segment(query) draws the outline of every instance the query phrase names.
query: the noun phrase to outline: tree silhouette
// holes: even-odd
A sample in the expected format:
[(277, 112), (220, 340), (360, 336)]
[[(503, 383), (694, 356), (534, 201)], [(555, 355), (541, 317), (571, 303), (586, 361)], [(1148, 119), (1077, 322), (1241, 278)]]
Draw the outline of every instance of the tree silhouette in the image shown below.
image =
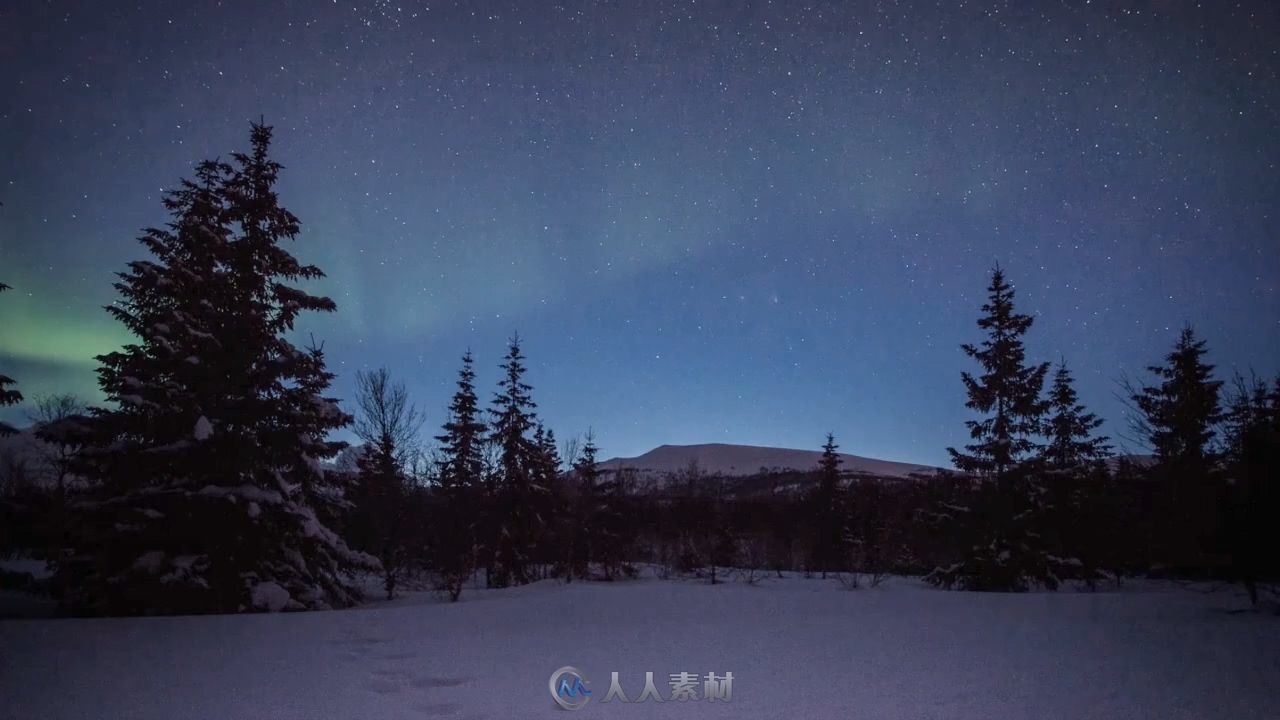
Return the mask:
[(106, 309), (137, 338), (119, 350), (99, 357), (99, 382), (111, 406), (95, 410), (85, 427), (76, 471), (94, 483), (69, 509), (67, 549), (56, 563), (55, 585), (65, 610), (86, 613), (226, 612), (341, 607), (356, 603), (360, 596), (348, 573), (377, 566), (376, 559), (351, 550), (328, 526), (344, 502), (340, 474), (324, 472), (318, 461), (335, 455), (344, 445), (327, 436), (351, 420), (326, 393), (332, 378), (319, 345), (301, 351), (286, 338), (300, 312), (334, 310), (333, 301), (298, 290), (292, 283), (322, 276), (320, 269), (299, 263), (280, 243), (299, 234), (298, 220), (278, 203), (274, 187), (281, 165), (269, 159), (270, 127), (254, 124), (251, 153), (235, 153), (232, 164), (206, 160), (163, 201), (172, 218), (166, 229), (149, 228), (140, 239), (153, 258), (132, 262), (116, 284), (121, 299)]
[(976, 377), (965, 371), (962, 376), (968, 396), (966, 407), (990, 416), (965, 422), (974, 443), (965, 446), (966, 453), (947, 448), (956, 467), (962, 471), (1000, 480), (1011, 469), (1040, 449), (1035, 439), (1041, 431), (1041, 420), (1047, 406), (1040, 396), (1049, 363), (1026, 365), (1023, 337), (1032, 326), (1033, 317), (1015, 312), (1013, 288), (1006, 281), (1002, 270), (998, 266), (993, 270), (987, 301), (981, 308), (985, 314), (976, 323), (987, 335), (980, 345), (964, 344), (962, 348), (965, 354), (977, 361), (984, 372)]

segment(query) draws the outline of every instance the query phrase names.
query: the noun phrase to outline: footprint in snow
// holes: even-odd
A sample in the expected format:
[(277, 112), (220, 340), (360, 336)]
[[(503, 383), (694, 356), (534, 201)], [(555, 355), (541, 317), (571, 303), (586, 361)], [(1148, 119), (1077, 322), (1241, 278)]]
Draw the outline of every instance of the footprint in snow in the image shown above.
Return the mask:
[(414, 710), (430, 716), (451, 715), (455, 713), (463, 707), (459, 703), (420, 703), (413, 706)]
[(392, 639), (373, 636), (362, 636), (352, 639), (351, 643), (359, 645), (376, 645), (388, 643)]
[(390, 668), (386, 669), (381, 669), (372, 671), (372, 675), (382, 679), (390, 680), (405, 681), (410, 679), (410, 673), (403, 670)]
[(412, 660), (418, 658), (418, 653), (414, 652), (400, 652), (398, 653), (391, 653), (380, 656), (381, 660), (397, 661)]
[(412, 686), (419, 689), (442, 688), (458, 687), (468, 682), (468, 679), (464, 678), (432, 677), (421, 677), (409, 681)]
[(369, 691), (384, 695), (391, 695), (403, 692), (405, 688), (403, 682), (393, 679), (378, 677), (374, 676), (366, 680), (364, 685)]

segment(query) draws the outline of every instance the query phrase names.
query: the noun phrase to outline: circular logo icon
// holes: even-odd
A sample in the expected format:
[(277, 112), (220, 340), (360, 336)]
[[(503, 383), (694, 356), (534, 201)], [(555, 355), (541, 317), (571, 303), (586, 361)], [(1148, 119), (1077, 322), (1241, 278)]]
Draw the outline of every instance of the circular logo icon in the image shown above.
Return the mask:
[(591, 696), (591, 692), (587, 687), (587, 681), (580, 671), (570, 665), (557, 669), (550, 677), (549, 688), (553, 699), (558, 706), (566, 710), (576, 710), (585, 706)]

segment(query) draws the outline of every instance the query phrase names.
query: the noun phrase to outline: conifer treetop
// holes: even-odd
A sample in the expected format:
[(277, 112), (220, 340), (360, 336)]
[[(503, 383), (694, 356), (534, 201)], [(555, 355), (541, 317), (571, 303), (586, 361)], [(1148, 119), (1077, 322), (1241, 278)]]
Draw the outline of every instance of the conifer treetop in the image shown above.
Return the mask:
[(983, 372), (978, 376), (963, 371), (962, 378), (968, 398), (965, 406), (989, 417), (965, 422), (975, 443), (966, 445), (964, 453), (948, 447), (955, 466), (965, 472), (998, 477), (1033, 456), (1040, 447), (1035, 439), (1041, 431), (1041, 419), (1048, 406), (1040, 395), (1050, 363), (1027, 365), (1022, 337), (1033, 324), (1032, 316), (1016, 312), (1014, 305), (1014, 289), (1006, 280), (998, 264), (993, 270), (987, 299), (977, 324), (987, 335), (979, 345), (965, 343), (961, 346), (964, 353), (978, 362)]
[(1045, 449), (1045, 458), (1048, 466), (1057, 469), (1067, 469), (1103, 459), (1111, 452), (1105, 436), (1093, 436), (1093, 432), (1103, 424), (1102, 420), (1089, 411), (1079, 402), (1073, 379), (1064, 359), (1057, 366), (1048, 396), (1049, 412), (1050, 416), (1046, 422), (1045, 436), (1049, 439)]
[(442, 434), (436, 436), (436, 440), (442, 444), (441, 477), (443, 482), (464, 485), (478, 482), (483, 472), (483, 447), (486, 425), (478, 419), (480, 413), (474, 384), (475, 378), (472, 352), (468, 349), (462, 357), (462, 366), (458, 373), (457, 389), (448, 408), (448, 419), (442, 426)]
[(584, 441), (578, 458), (574, 464), (574, 470), (585, 480), (594, 480), (598, 475), (598, 462), (597, 457), (599, 449), (596, 445), (593, 429), (589, 428), (583, 437)]
[(836, 451), (840, 447), (835, 443), (834, 434), (829, 432), (826, 436), (826, 441), (823, 446), (823, 453), (819, 461), (819, 468), (822, 473), (838, 475), (840, 466), (843, 460)]
[(518, 334), (514, 334), (509, 343), (508, 352), (501, 367), (504, 373), (494, 397), (490, 412), (493, 417), (491, 425), (491, 440), (500, 446), (504, 468), (513, 475), (527, 468), (533, 457), (535, 448), (528, 434), (534, 429), (537, 419), (534, 410), (536, 406), (531, 397), (532, 387), (522, 380), (526, 370)]
[(1180, 332), (1173, 349), (1166, 355), (1164, 364), (1151, 366), (1147, 369), (1157, 378), (1159, 384), (1141, 387), (1130, 396), (1141, 415), (1147, 438), (1159, 459), (1164, 462), (1201, 463), (1212, 459), (1215, 427), (1222, 419), (1219, 397), (1222, 382), (1213, 378), (1215, 366), (1206, 362), (1207, 349), (1205, 341), (1197, 337), (1193, 327), (1187, 324)]

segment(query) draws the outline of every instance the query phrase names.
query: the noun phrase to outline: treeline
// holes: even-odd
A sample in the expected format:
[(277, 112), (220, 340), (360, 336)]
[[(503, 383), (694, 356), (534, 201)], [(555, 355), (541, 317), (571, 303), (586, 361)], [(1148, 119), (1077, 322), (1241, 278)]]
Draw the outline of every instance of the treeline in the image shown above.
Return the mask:
[(940, 480), (941, 496), (924, 518), (956, 552), (926, 577), (940, 586), (1017, 591), (1035, 586), (1054, 588), (1066, 578), (1090, 583), (1136, 571), (1243, 581), (1256, 601), (1258, 579), (1276, 579), (1280, 564), (1273, 550), (1280, 516), (1274, 473), (1280, 442), (1280, 376), (1273, 384), (1236, 377), (1234, 394), (1225, 394), (1207, 359), (1205, 343), (1187, 326), (1163, 361), (1147, 368), (1151, 382), (1123, 382), (1133, 433), (1155, 451), (1151, 463), (1104, 463), (1111, 451), (1106, 438), (1093, 435), (1102, 422), (1079, 402), (1065, 360), (1058, 365), (1046, 393), (1050, 363), (1028, 363), (1023, 342), (1033, 318), (1015, 311), (1013, 290), (998, 267), (994, 272), (978, 327), (986, 333), (980, 344), (962, 347), (982, 372), (962, 375), (970, 408), (980, 415), (967, 423), (972, 443), (949, 451), (961, 475)]
[(530, 387), (524, 380), (524, 359), (518, 336), (511, 339), (499, 383), (488, 410), (482, 410), (476, 389), (473, 354), (464, 353), (456, 387), (434, 450), (423, 456), (419, 439), (422, 416), (409, 402), (403, 384), (391, 380), (386, 370), (357, 373), (355, 432), (364, 443), (354, 449), (354, 468), (334, 472), (349, 479), (350, 512), (333, 520), (353, 545), (376, 556), (388, 598), (394, 594), (402, 576), (427, 574), (456, 602), (470, 579), (491, 588), (523, 584), (548, 577), (613, 579), (633, 574), (630, 540), (634, 535), (624, 509), (628, 505), (619, 480), (600, 471), (594, 435), (588, 431), (580, 444), (576, 438), (558, 449), (554, 432), (538, 422)]
[(816, 472), (766, 475), (734, 481), (728, 491), (713, 490), (726, 480), (688, 482), (682, 495), (669, 489), (645, 501), (657, 505), (643, 510), (646, 559), (678, 571), (714, 574), (714, 564), (736, 565), (753, 578), (765, 571), (799, 570), (824, 576), (834, 573), (852, 587), (893, 574), (919, 575), (943, 588), (1000, 591), (1054, 589), (1071, 580), (1091, 588), (1138, 574), (1241, 582), (1255, 603), (1280, 577), (1280, 383), (1235, 375), (1229, 388), (1215, 376), (1204, 342), (1186, 327), (1162, 362), (1149, 367), (1150, 382), (1122, 381), (1132, 433), (1155, 452), (1150, 456), (1113, 458), (1109, 439), (1095, 433), (1103, 422), (1080, 402), (1068, 364), (1028, 363), (1024, 341), (1034, 319), (1015, 310), (1013, 288), (996, 268), (978, 322), (982, 341), (961, 348), (980, 368), (961, 377), (974, 418), (966, 423), (970, 444), (948, 449), (957, 470), (907, 480), (842, 475), (834, 438), (829, 434)]
[[(1155, 451), (1151, 462), (1115, 461), (1099, 420), (1079, 401), (1068, 365), (1028, 362), (1024, 340), (1034, 321), (1014, 307), (1014, 291), (997, 267), (978, 323), (982, 339), (961, 349), (979, 368), (961, 376), (967, 393), (969, 445), (949, 450), (957, 471), (895, 480), (844, 473), (832, 434), (817, 469), (744, 478), (710, 476), (694, 465), (657, 483), (643, 483), (632, 470), (600, 467), (592, 433), (558, 447), (555, 434), (538, 420), (519, 336), (511, 338), (494, 394), (482, 402), (470, 351), (462, 355), (456, 388), (429, 452), (423, 452), (424, 416), (386, 370), (358, 373), (351, 413), (333, 397), (322, 344), (297, 347), (288, 338), (301, 312), (334, 312), (334, 303), (296, 286), (323, 273), (296, 260), (283, 245), (299, 233), (299, 220), (279, 204), (274, 188), (281, 166), (269, 158), (270, 128), (254, 124), (249, 152), (203, 163), (164, 200), (170, 221), (139, 238), (150, 254), (118, 273), (119, 300), (106, 309), (133, 334), (134, 342), (97, 358), (100, 387), (110, 404), (86, 409), (67, 396), (43, 399), (37, 429), (57, 482), (38, 487), (16, 481), (20, 468), (0, 468), (9, 481), (0, 500), (0, 552), (43, 556), (55, 573), (46, 588), (69, 614), (229, 612), (347, 607), (362, 599), (355, 577), (377, 573), (389, 598), (411, 577), (426, 577), (453, 601), (472, 583), (501, 588), (546, 578), (611, 580), (633, 576), (639, 563), (651, 563), (662, 574), (749, 581), (793, 570), (862, 587), (891, 574), (914, 574), (944, 588), (1015, 591), (1076, 581), (1090, 586), (1148, 573), (1239, 581), (1255, 596), (1279, 577), (1280, 501), (1275, 478), (1280, 445), (1280, 384), (1236, 377), (1227, 389), (1206, 360), (1206, 345), (1187, 327), (1147, 382), (1125, 382), (1134, 433)], [(0, 404), (21, 402), (13, 379), (0, 375)], [(362, 443), (350, 450), (331, 436), (351, 426)], [(0, 573), (0, 585), (31, 586), (31, 580)]]

